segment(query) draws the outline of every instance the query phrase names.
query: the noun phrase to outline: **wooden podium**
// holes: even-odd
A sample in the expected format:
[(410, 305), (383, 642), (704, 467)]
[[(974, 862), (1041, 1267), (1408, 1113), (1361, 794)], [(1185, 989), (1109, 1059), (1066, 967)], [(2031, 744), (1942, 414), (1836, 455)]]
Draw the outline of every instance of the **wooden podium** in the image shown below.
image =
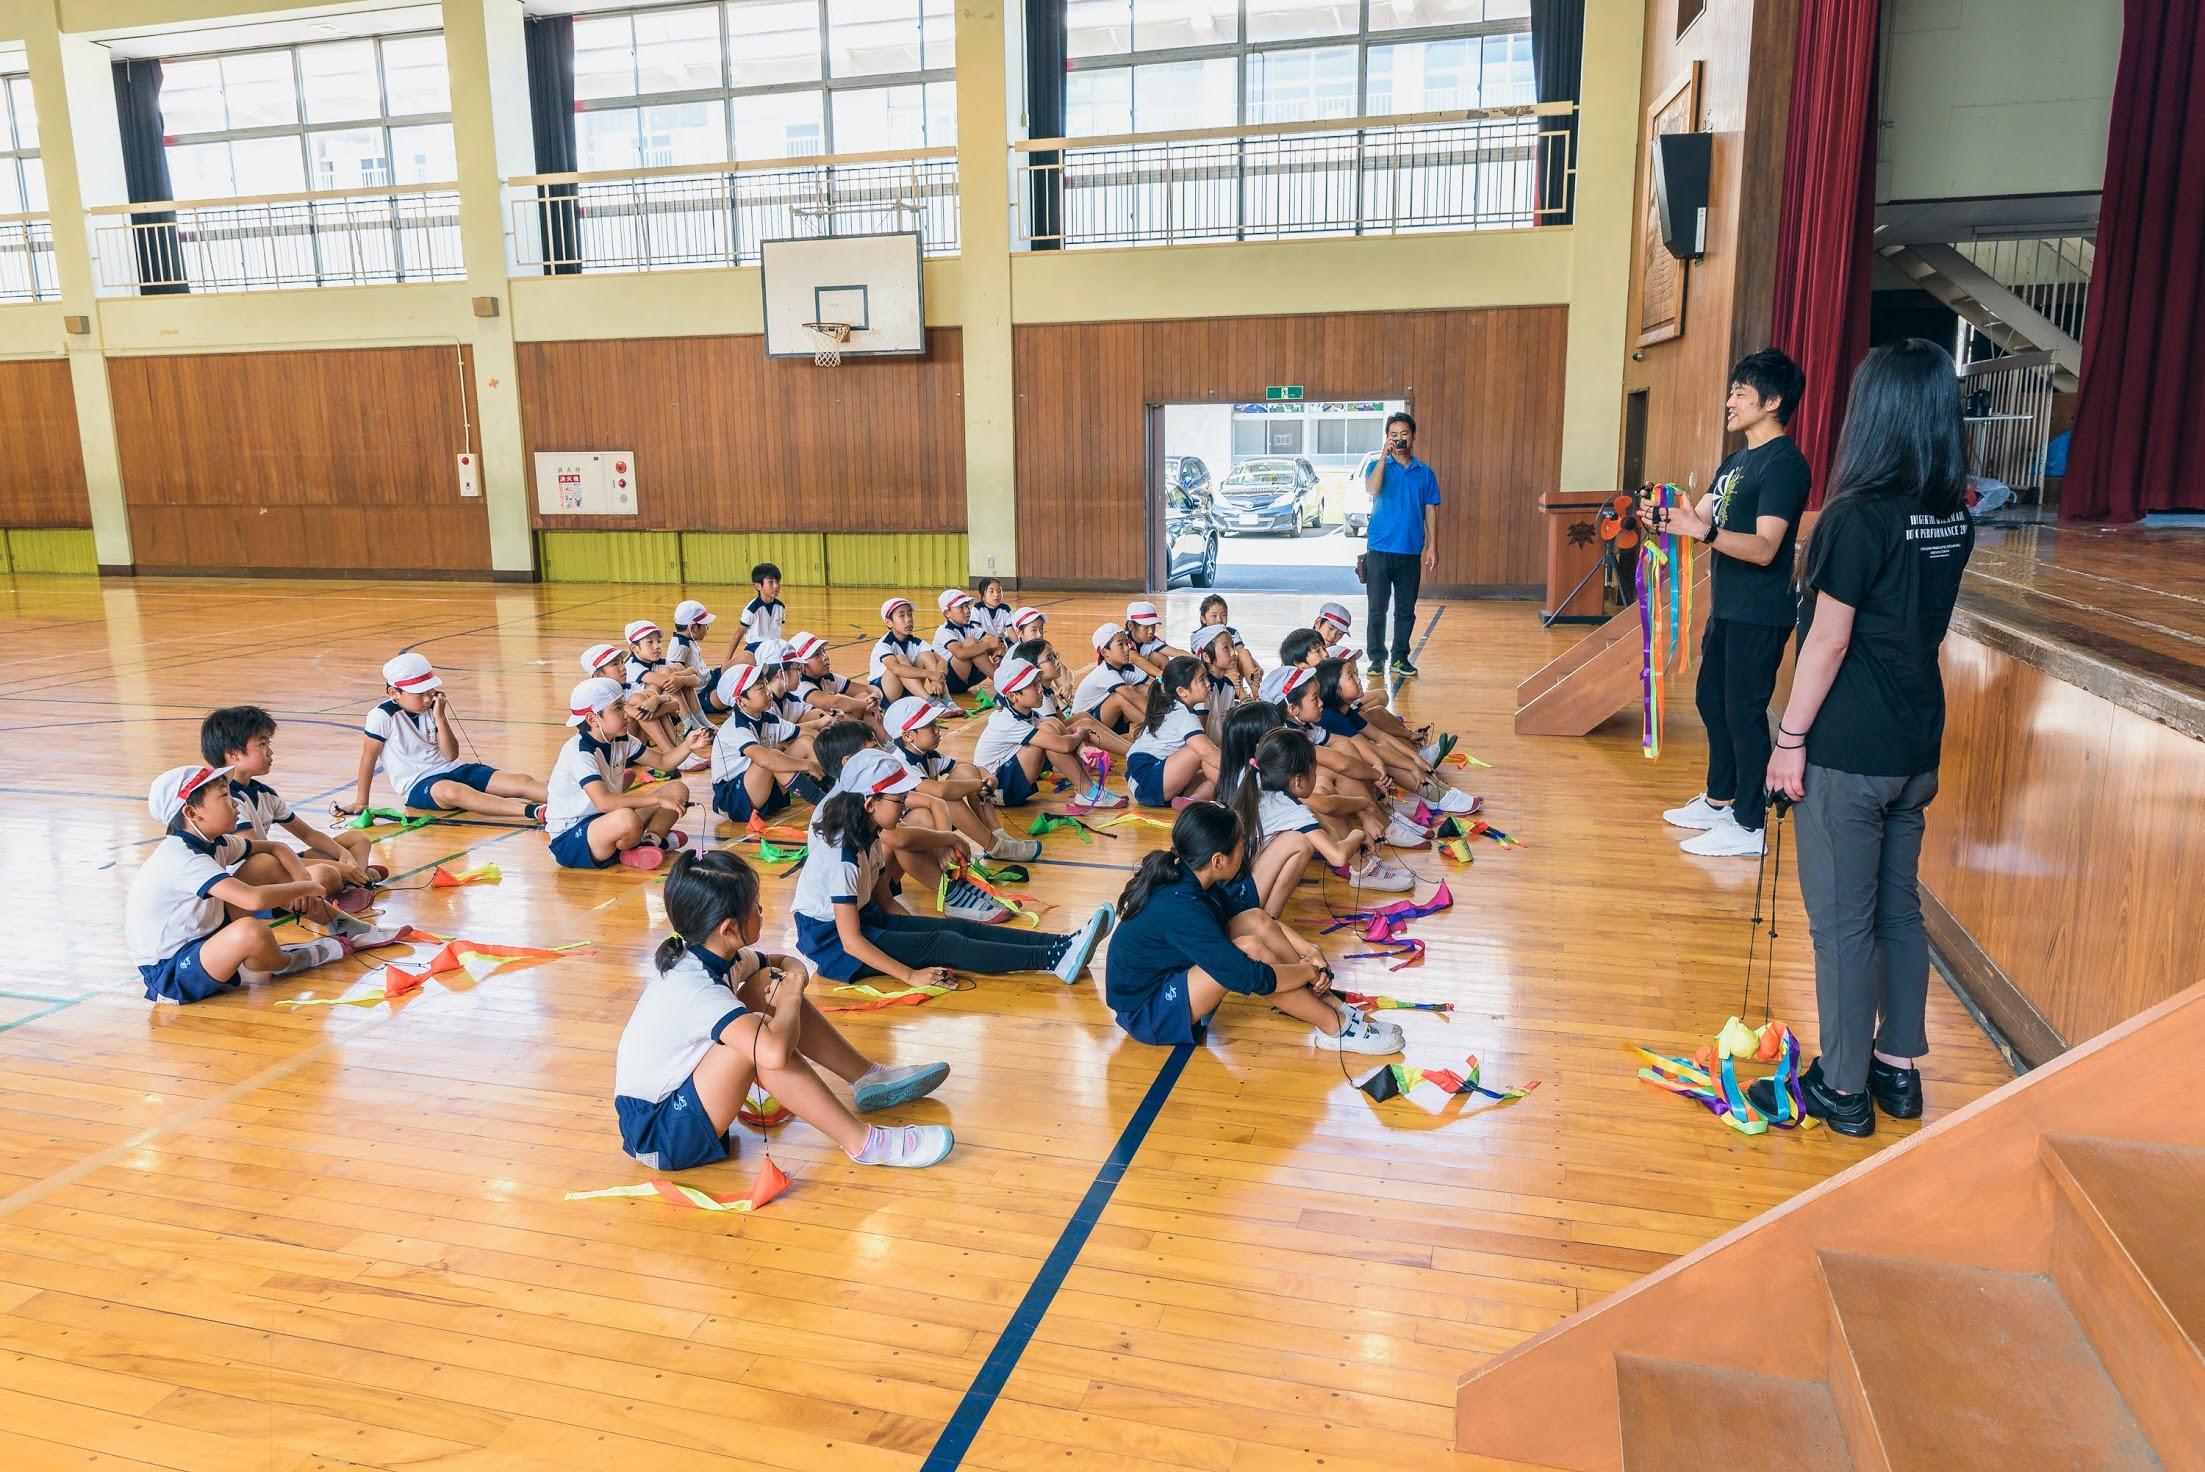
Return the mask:
[(1546, 525), (1546, 589), (1543, 615), (1549, 623), (1600, 623), (1608, 617), (1604, 602), (1605, 579), (1588, 575), (1600, 560), (1605, 546), (1597, 533), (1598, 510), (1615, 494), (1611, 492), (1578, 491), (1541, 493), (1538, 504)]

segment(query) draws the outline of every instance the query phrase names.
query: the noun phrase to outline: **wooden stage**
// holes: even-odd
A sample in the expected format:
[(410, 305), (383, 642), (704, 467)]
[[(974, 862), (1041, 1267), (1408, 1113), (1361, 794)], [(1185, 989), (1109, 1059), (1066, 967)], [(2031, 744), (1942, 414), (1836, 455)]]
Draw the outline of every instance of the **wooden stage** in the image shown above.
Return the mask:
[[(120, 901), (153, 832), (143, 794), (154, 772), (195, 758), (197, 721), (213, 705), (259, 701), (281, 719), (274, 784), (315, 816), (349, 777), (385, 656), (415, 645), (439, 662), (466, 730), (488, 758), (542, 773), (557, 747), (579, 648), (673, 605), (674, 589), (20, 578), (0, 608), (0, 770), (11, 952), (0, 990), (0, 1466), (44, 1467), (586, 1469), (1202, 1468), (1222, 1472), (1450, 1468), (1455, 1379), (1484, 1359), (1910, 1132), (1883, 1120), (1873, 1143), (1817, 1132), (1749, 1140), (1635, 1081), (1625, 1040), (1686, 1052), (1739, 1007), (1754, 864), (1682, 857), (1657, 812), (1699, 789), (1701, 751), (1687, 694), (1676, 701), (1663, 760), (1647, 763), (1626, 720), (1585, 741), (1512, 737), (1512, 689), (1573, 636), (1543, 633), (1527, 603), (1445, 604), (1400, 704), (1460, 730), (1491, 818), (1525, 846), (1481, 845), (1469, 870), (1413, 856), (1458, 902), (1420, 927), (1429, 960), (1394, 976), (1363, 960), (1342, 968), (1363, 989), (1458, 1003), (1453, 1019), (1408, 1014), (1409, 1063), (1443, 1068), (1477, 1052), (1493, 1080), (1541, 1085), (1513, 1107), (1441, 1111), (1434, 1090), (1375, 1106), (1293, 1025), (1256, 1004), (1228, 1004), (1208, 1046), (1185, 1057), (1127, 1042), (1089, 984), (1025, 976), (847, 1023), (859, 1045), (889, 1061), (950, 1058), (957, 1071), (937, 1097), (897, 1117), (953, 1124), (958, 1151), (932, 1172), (858, 1170), (799, 1123), (770, 1140), (795, 1187), (754, 1217), (676, 1210), (652, 1199), (564, 1203), (562, 1192), (648, 1180), (618, 1149), (610, 1100), (613, 1046), (664, 925), (647, 876), (556, 872), (539, 833), (444, 825), (402, 835), (381, 850), (401, 871), (496, 861), (502, 885), (393, 894), (384, 914), (472, 940), (596, 944), (596, 953), (368, 1008), (279, 1009), (278, 999), (363, 988), (364, 961), (184, 1010), (148, 1005), (120, 944)], [(1931, 994), (1930, 1120), (2006, 1081), (2009, 1069), (1948, 990)], [(1154, 829), (1086, 845), (1056, 834), (1032, 885), (1067, 918), (1114, 896)], [(877, 593), (792, 591), (792, 624), (831, 637), (846, 668), (870, 640)], [(1774, 1009), (1813, 1038), (1810, 944), (1787, 862)], [(1314, 612), (1315, 599), (1237, 598), (1234, 619), (1261, 651)], [(1123, 601), (1031, 594), (1071, 646)], [(691, 1176), (708, 1190), (742, 1190), (768, 1147), (747, 1129), (736, 1161)], [(768, 885), (768, 939), (787, 942), (786, 880)], [(1183, 638), (1199, 595), (1172, 594), (1166, 628)], [(1322, 894), (1309, 886), (1288, 918), (1321, 924)], [(693, 590), (730, 615), (744, 590)]]

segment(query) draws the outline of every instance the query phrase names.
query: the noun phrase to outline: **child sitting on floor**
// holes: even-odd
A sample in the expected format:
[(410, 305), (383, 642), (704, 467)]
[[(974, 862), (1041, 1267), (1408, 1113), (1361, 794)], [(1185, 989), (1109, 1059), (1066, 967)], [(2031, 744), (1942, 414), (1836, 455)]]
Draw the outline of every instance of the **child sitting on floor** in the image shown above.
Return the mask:
[[(958, 874), (964, 864), (985, 854), (984, 842), (951, 823), (935, 806), (923, 802), (920, 791), (914, 787), (894, 824), (882, 828), (881, 841), (887, 856), (890, 890), (901, 893), (899, 879), (908, 876), (923, 896), (941, 896), (940, 914), (991, 924), (1009, 919), (1010, 910)], [(843, 789), (840, 779), (850, 760), (862, 751), (875, 750), (868, 728), (850, 722), (836, 722), (819, 735), (817, 754), (830, 794)], [(909, 702), (938, 715), (929, 702), (906, 696), (898, 705)], [(901, 751), (889, 754), (910, 771), (910, 763)], [(956, 877), (944, 886), (945, 872)]]
[(1318, 948), (1262, 910), (1227, 897), (1228, 886), (1245, 871), (1242, 820), (1216, 803), (1198, 802), (1183, 810), (1173, 824), (1171, 849), (1149, 853), (1123, 891), (1117, 907), (1118, 928), (1106, 961), (1106, 999), (1122, 1028), (1138, 1042), (1168, 1045), (1197, 1042), (1211, 1014), (1229, 993), (1267, 997), (1275, 1008), (1312, 1026), (1314, 1042), (1343, 1052), (1387, 1054), (1400, 1052), (1404, 1036), (1395, 1024), (1373, 1020), (1331, 999), (1332, 972)]
[(1092, 716), (1113, 732), (1129, 736), (1145, 714), (1146, 692), (1140, 688), (1152, 678), (1151, 673), (1134, 660), (1131, 640), (1122, 625), (1106, 624), (1095, 629), (1091, 643), (1098, 663), (1081, 679), (1072, 698), (1070, 713)]
[(1318, 786), (1315, 748), (1306, 735), (1275, 724), (1255, 742), (1252, 754), (1226, 769), (1220, 783), (1220, 800), (1235, 809), (1254, 848), (1249, 867), (1266, 911), (1279, 917), (1313, 857), (1319, 859), (1360, 889), (1384, 892), (1412, 892), (1415, 878), (1409, 871), (1380, 857), (1373, 839), (1358, 827), (1336, 835), (1308, 804)]
[(203, 761), (209, 766), (227, 767), (232, 797), (239, 811), (237, 831), (254, 840), (272, 840), (272, 830), (280, 826), (306, 847), (305, 876), (318, 880), (326, 896), (334, 898), (348, 888), (362, 890), (388, 877), (389, 868), (372, 862), (372, 840), (366, 831), (346, 830), (326, 835), (298, 817), (278, 792), (262, 780), (272, 768), (276, 723), (266, 710), (256, 706), (234, 706), (212, 711), (202, 722), (200, 737)]
[(1187, 652), (1169, 645), (1161, 636), (1161, 617), (1155, 603), (1145, 600), (1137, 600), (1128, 604), (1125, 626), (1129, 637), (1131, 658), (1152, 677), (1160, 674), (1165, 662)]
[(1014, 836), (1004, 828), (994, 802), (995, 787), (991, 778), (973, 763), (957, 761), (941, 750), (942, 736), (938, 708), (918, 697), (906, 696), (890, 708), (885, 722), (892, 738), (890, 749), (919, 783), (907, 802), (934, 829), (950, 828), (986, 845), (989, 859), (1027, 863), (1040, 856), (1040, 841)]
[(629, 653), (623, 671), (627, 689), (654, 697), (645, 709), (645, 729), (653, 744), (670, 749), (680, 744), (680, 737), (688, 731), (707, 727), (701, 712), (700, 682), (697, 673), (686, 665), (678, 667), (665, 657), (665, 635), (653, 622), (641, 619), (629, 622), (624, 631)]
[(1083, 761), (1080, 738), (1061, 728), (1045, 728), (1036, 714), (1042, 697), (1039, 668), (1022, 660), (1006, 660), (995, 675), (998, 706), (990, 712), (974, 748), (974, 766), (992, 778), (1001, 807), (1019, 807), (1033, 799), (1045, 768), (1064, 778), (1080, 795), (1076, 800), (1088, 808), (1125, 807), (1126, 799), (1107, 791), (1099, 774)]
[[(730, 665), (723, 673), (718, 698), (731, 710), (712, 743), (713, 810), (742, 826), (755, 814), (767, 818), (785, 809), (800, 779), (819, 780), (819, 767), (807, 741), (800, 748), (798, 730), (772, 712), (772, 685), (768, 670), (756, 663)], [(820, 788), (808, 789), (815, 797)]]
[(238, 807), (230, 793), (229, 768), (217, 764), (173, 768), (155, 779), (148, 792), (149, 811), (168, 830), (133, 878), (126, 907), (124, 942), (144, 981), (146, 999), (196, 1003), (240, 982), (257, 985), (339, 959), (352, 951), (351, 943), (331, 936), (295, 946), (280, 945), (258, 912), (289, 906), (309, 916), (329, 916), (322, 884), (313, 878), (283, 878), (267, 843), (237, 833)]
[(725, 714), (718, 707), (715, 689), (725, 660), (716, 665), (709, 663), (703, 647), (715, 617), (700, 600), (682, 600), (674, 610), (673, 620), (675, 632), (667, 647), (666, 660), (670, 668), (694, 676), (697, 707), (704, 715)]
[(857, 720), (870, 726), (885, 740), (880, 718), (882, 706), (880, 691), (874, 686), (852, 680), (833, 671), (828, 642), (816, 634), (801, 631), (788, 642), (797, 674), (794, 695), (808, 707), (841, 719)]
[(1166, 662), (1159, 677), (1151, 682), (1142, 724), (1126, 761), (1128, 787), (1136, 801), (1147, 807), (1166, 807), (1179, 798), (1202, 800), (1214, 795), (1218, 773), (1218, 750), (1202, 723), (1212, 686), (1199, 660), (1181, 654)]
[(1232, 646), (1231, 668), (1233, 681), (1244, 699), (1254, 700), (1257, 696), (1257, 686), (1262, 674), (1261, 668), (1239, 633), (1230, 623), (1229, 607), (1223, 596), (1213, 593), (1204, 598), (1199, 608), (1199, 619), (1202, 626), (1219, 626), (1224, 628)]
[(1190, 641), (1190, 652), (1209, 678), (1211, 687), (1204, 719), (1204, 726), (1214, 742), (1221, 735), (1225, 718), (1243, 698), (1237, 683), (1238, 668), (1229, 631), (1220, 625), (1203, 625), (1196, 629)]
[(620, 1037), (615, 1066), (615, 1106), (624, 1151), (649, 1170), (679, 1171), (728, 1159), (736, 1113), (755, 1081), (800, 1119), (826, 1135), (856, 1164), (919, 1167), (936, 1164), (950, 1153), (954, 1137), (944, 1125), (867, 1126), (824, 1084), (815, 1064), (851, 1084), (858, 1112), (870, 1112), (925, 1098), (948, 1077), (947, 1062), (886, 1067), (868, 1062), (805, 997), (807, 971), (797, 958), (755, 950), (763, 925), (758, 876), (740, 856), (719, 852), (678, 855), (666, 878), (663, 902), (675, 935), (658, 946), (652, 973)]
[[(691, 803), (688, 785), (676, 779), (634, 793), (627, 789), (630, 766), (649, 756), (657, 767), (675, 767), (683, 753), (650, 750), (632, 734), (635, 726), (622, 706), (629, 697), (617, 681), (601, 677), (582, 680), (570, 693), (567, 725), (583, 728), (562, 747), (550, 777), (547, 821), (552, 858), (563, 868), (597, 869), (616, 862), (645, 871), (659, 868), (667, 852), (685, 848), (689, 837), (674, 827)], [(711, 743), (704, 732), (689, 736), (685, 751), (707, 752)]]
[(1015, 640), (1013, 621), (1015, 612), (1005, 600), (1001, 578), (986, 576), (976, 580), (975, 591), (978, 600), (973, 611), (973, 620), (988, 634), (996, 638), (1006, 650)]
[(1003, 640), (972, 618), (973, 600), (963, 589), (943, 589), (936, 602), (943, 619), (933, 640), (933, 649), (946, 662), (948, 691), (951, 695), (964, 694), (989, 680), (1004, 655)]
[(915, 635), (915, 607), (910, 599), (898, 596), (883, 601), (880, 612), (886, 630), (872, 648), (868, 680), (880, 693), (884, 705), (907, 694), (924, 696), (939, 706), (949, 707), (946, 682), (947, 666), (941, 654)]
[(378, 758), (395, 794), (405, 807), (426, 810), (459, 810), (490, 817), (521, 817), (540, 824), (546, 792), (543, 782), (525, 773), (499, 770), (484, 762), (463, 763), (458, 760), (458, 737), (442, 682), (425, 656), (408, 651), (386, 662), (382, 670), (388, 697), (367, 714), (353, 801), (331, 803), (333, 816), (351, 817), (369, 806)]
[(1045, 727), (1053, 724), (1078, 738), (1084, 745), (1106, 752), (1122, 762), (1130, 750), (1130, 740), (1092, 715), (1077, 713), (1071, 709), (1071, 685), (1065, 668), (1051, 642), (1039, 637), (1025, 640), (1012, 651), (1015, 657), (1033, 665), (1041, 672), (1042, 695), (1035, 714)]
[(799, 947), (821, 976), (844, 982), (879, 973), (909, 985), (946, 985), (954, 968), (991, 975), (1048, 970), (1068, 984), (1075, 982), (1109, 923), (1108, 907), (1098, 910), (1076, 936), (911, 914), (890, 890), (881, 830), (900, 819), (904, 798), (916, 784), (903, 765), (887, 753), (869, 748), (850, 757), (838, 779), (839, 790), (820, 805), (809, 826), (807, 862), (799, 872), (793, 907)]
[(1318, 785), (1307, 803), (1320, 814), (1348, 822), (1381, 836), (1379, 841), (1397, 848), (1421, 848), (1429, 842), (1428, 834), (1405, 813), (1386, 804), (1384, 771), (1343, 740), (1336, 741), (1321, 723), (1322, 707), (1313, 670), (1298, 666), (1283, 665), (1266, 673), (1260, 689), (1265, 700), (1279, 705), (1288, 727), (1302, 732), (1315, 746), (1318, 769)]

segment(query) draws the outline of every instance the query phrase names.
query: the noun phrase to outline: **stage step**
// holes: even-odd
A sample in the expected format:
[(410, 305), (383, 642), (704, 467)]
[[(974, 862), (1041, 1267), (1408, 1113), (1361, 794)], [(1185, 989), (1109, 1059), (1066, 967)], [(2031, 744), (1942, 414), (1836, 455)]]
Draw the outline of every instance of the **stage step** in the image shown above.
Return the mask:
[(1817, 1255), (1833, 1311), (1830, 1388), (1857, 1465), (1873, 1471), (2010, 1472), (2020, 1468), (2155, 1469), (2162, 1465), (2056, 1287), (2045, 1277), (1825, 1250)]
[(2040, 1143), (2040, 1157), (2059, 1190), (2054, 1226), (2053, 1277), (2110, 1374), (2169, 1469), (2205, 1469), (2205, 1267), (2199, 1223), (2205, 1212), (2205, 1150), (2051, 1134)]
[(1853, 1466), (1829, 1390), (1824, 1384), (1620, 1353), (1616, 1361), (1625, 1472), (1708, 1472), (1712, 1469), (1781, 1466), (1788, 1472), (1849, 1472)]

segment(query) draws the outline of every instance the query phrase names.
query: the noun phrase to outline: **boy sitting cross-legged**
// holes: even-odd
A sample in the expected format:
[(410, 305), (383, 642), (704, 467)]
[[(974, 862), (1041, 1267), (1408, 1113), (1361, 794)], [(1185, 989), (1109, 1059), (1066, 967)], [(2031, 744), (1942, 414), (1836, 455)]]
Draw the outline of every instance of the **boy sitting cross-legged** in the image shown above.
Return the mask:
[(258, 706), (236, 706), (214, 710), (203, 720), (200, 735), (203, 760), (210, 766), (228, 768), (231, 794), (238, 808), (237, 831), (254, 840), (270, 840), (273, 829), (280, 827), (305, 846), (307, 875), (320, 882), (326, 896), (334, 897), (348, 888), (363, 889), (389, 876), (387, 867), (371, 862), (372, 840), (365, 831), (347, 830), (325, 835), (297, 815), (278, 792), (263, 781), (272, 768), (276, 721)]
[(394, 657), (382, 667), (388, 698), (368, 712), (353, 801), (331, 803), (331, 814), (348, 818), (369, 806), (378, 758), (394, 791), (405, 806), (418, 809), (457, 810), (498, 818), (522, 817), (541, 823), (546, 786), (530, 774), (497, 769), (483, 762), (463, 763), (458, 759), (458, 739), (442, 682), (425, 656), (410, 651)]
[(679, 763), (683, 751), (708, 752), (711, 738), (704, 732), (692, 732), (681, 751), (651, 750), (632, 734), (636, 726), (623, 707), (629, 697), (616, 680), (592, 677), (577, 684), (570, 694), (567, 724), (583, 728), (562, 749), (551, 774), (546, 824), (553, 858), (564, 868), (596, 869), (618, 862), (630, 868), (657, 869), (667, 852), (685, 848), (688, 838), (674, 827), (691, 802), (688, 785), (676, 779), (638, 791), (627, 790), (631, 766), (649, 757), (653, 765), (670, 769)]
[(1020, 807), (1032, 799), (1045, 768), (1065, 778), (1080, 795), (1076, 801), (1088, 808), (1125, 807), (1127, 798), (1109, 792), (1082, 759), (1080, 738), (1059, 726), (1043, 724), (1036, 715), (1042, 698), (1040, 671), (1030, 663), (1013, 657), (1004, 661), (994, 676), (999, 705), (991, 712), (974, 748), (974, 765), (993, 778), (1000, 807)]

